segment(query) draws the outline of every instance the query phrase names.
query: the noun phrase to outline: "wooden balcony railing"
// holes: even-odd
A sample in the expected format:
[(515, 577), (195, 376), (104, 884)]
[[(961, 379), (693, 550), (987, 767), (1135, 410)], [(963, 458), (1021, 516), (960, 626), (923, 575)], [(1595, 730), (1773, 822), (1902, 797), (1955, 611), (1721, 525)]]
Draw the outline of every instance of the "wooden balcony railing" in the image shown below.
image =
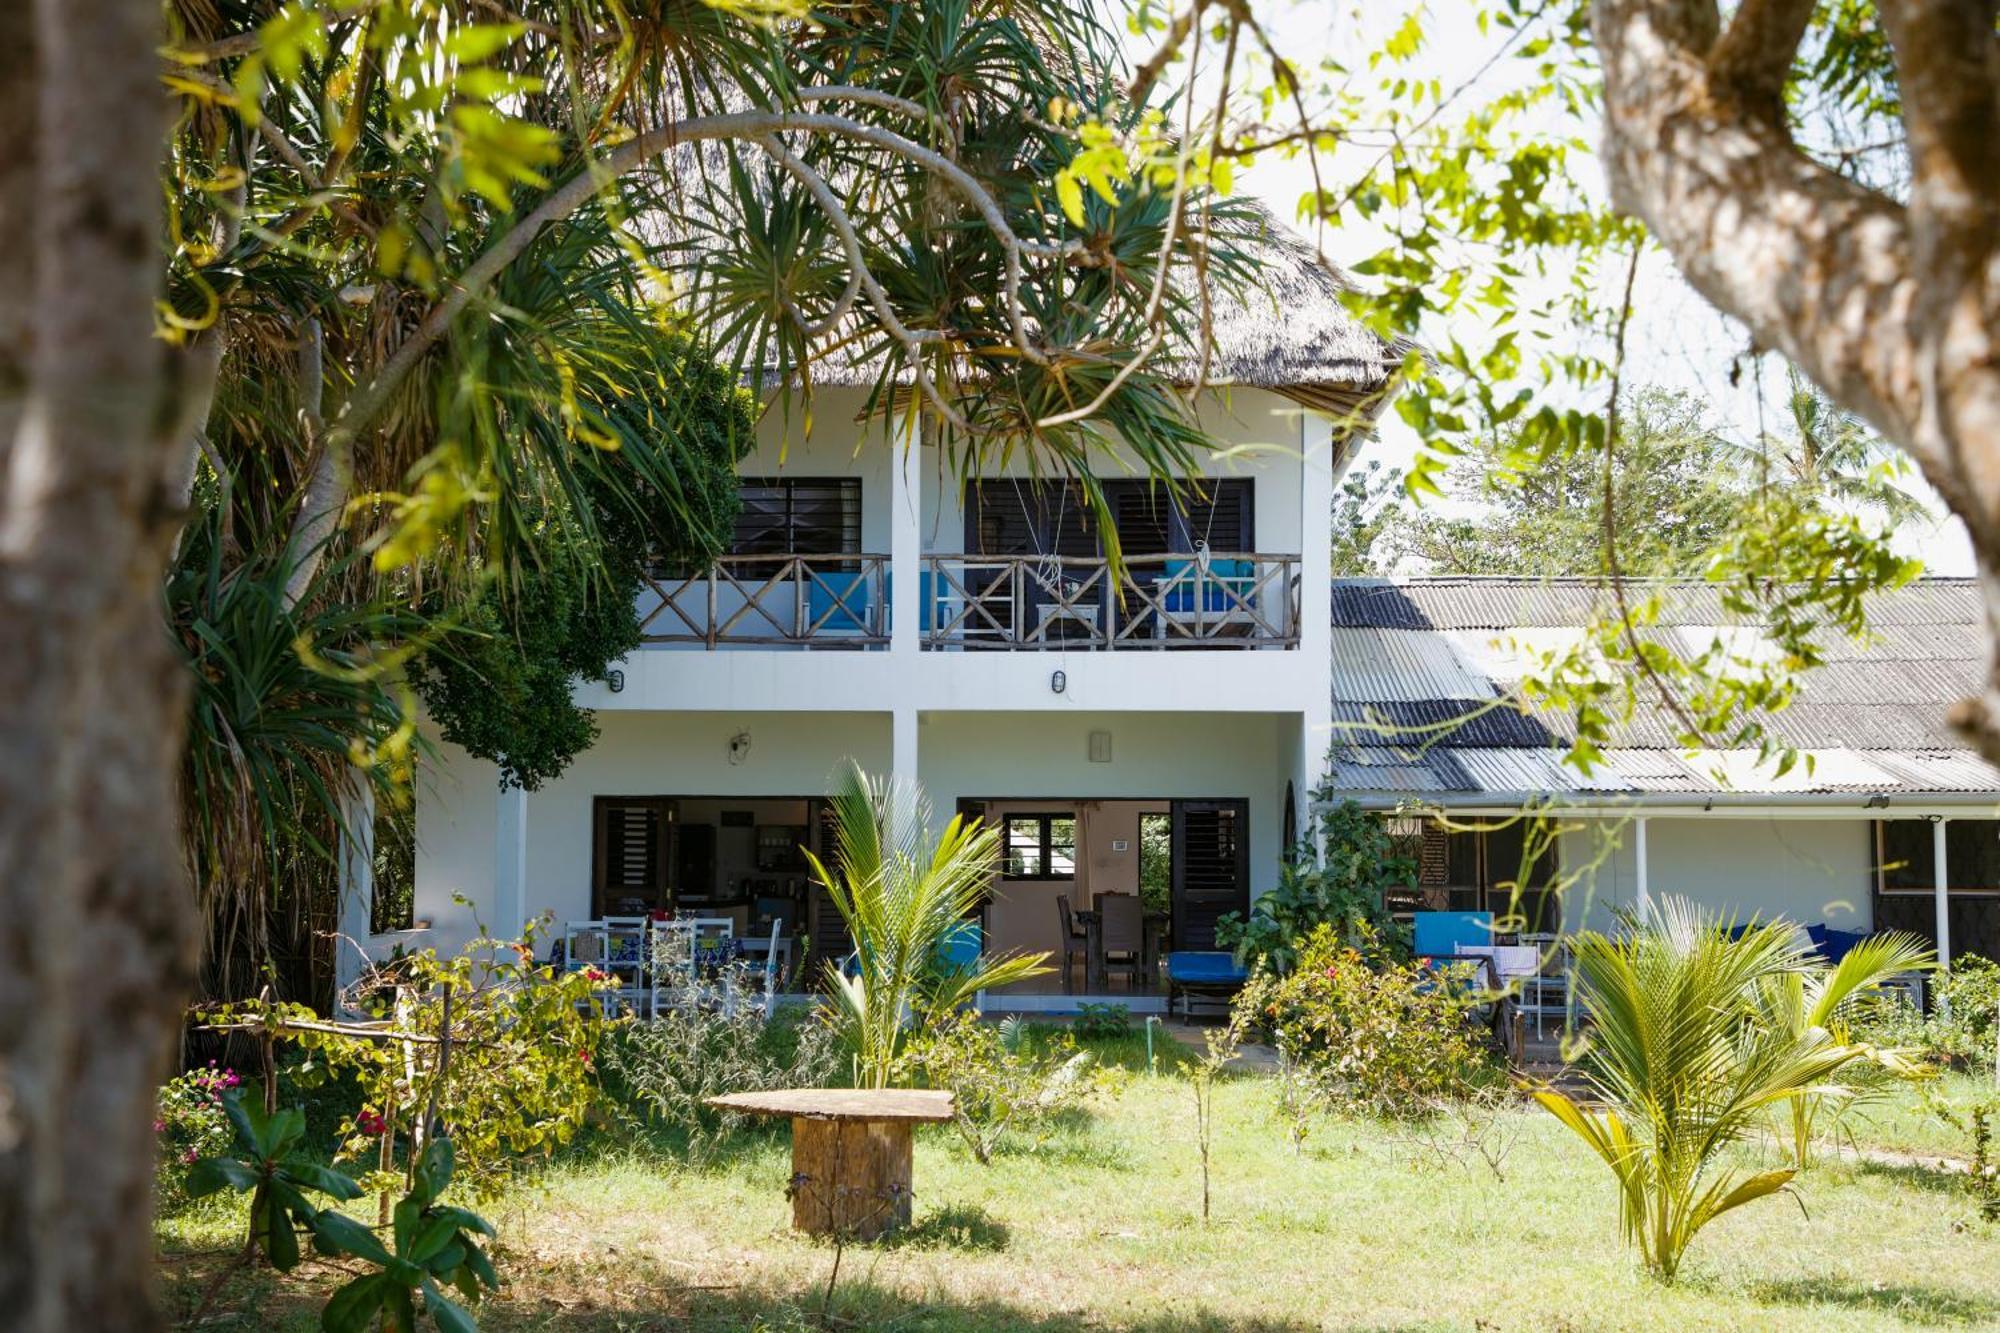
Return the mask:
[(871, 554), (832, 555), (725, 555), (708, 568), (681, 575), (647, 577), (640, 604), (642, 632), (649, 643), (857, 649), (886, 647), (889, 641), (888, 556)]
[(1103, 557), (933, 555), (925, 557), (923, 643), (930, 649), (997, 650), (1166, 650), (1196, 648), (1294, 648), (1299, 643), (1299, 556), (1249, 553), (1207, 554), (1170, 553), (1126, 556), (1116, 577)]

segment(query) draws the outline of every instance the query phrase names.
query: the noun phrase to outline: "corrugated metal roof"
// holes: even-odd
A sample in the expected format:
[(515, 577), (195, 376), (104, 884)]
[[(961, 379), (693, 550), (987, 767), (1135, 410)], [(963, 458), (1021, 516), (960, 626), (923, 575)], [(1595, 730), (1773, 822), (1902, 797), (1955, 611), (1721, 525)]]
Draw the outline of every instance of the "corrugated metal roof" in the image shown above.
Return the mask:
[[(1580, 641), (1577, 630), (1609, 605), (1594, 580), (1445, 579), (1336, 580), (1333, 591), (1334, 787), (1352, 793), (1467, 795), (1487, 794), (1932, 793), (1959, 795), (2000, 792), (2000, 773), (1966, 749), (1945, 721), (1948, 705), (1980, 687), (1987, 653), (1978, 591), (1969, 580), (1924, 580), (1876, 598), (1869, 606), (1875, 636), (1864, 645), (1830, 633), (1824, 666), (1804, 673), (1793, 705), (1758, 718), (1772, 739), (1796, 749), (1806, 761), (1780, 778), (1750, 752), (1683, 751), (1678, 723), (1663, 709), (1645, 710), (1617, 728), (1602, 765), (1587, 778), (1560, 761), (1575, 732), (1573, 718), (1552, 712), (1525, 713), (1517, 703), (1519, 682), (1542, 654), (1564, 651)], [(1658, 595), (1668, 611), (1646, 636), (1695, 654), (1720, 641), (1735, 662), (1767, 661), (1771, 648), (1757, 628), (1723, 612), (1717, 591), (1701, 584), (1654, 584), (1635, 595)]]

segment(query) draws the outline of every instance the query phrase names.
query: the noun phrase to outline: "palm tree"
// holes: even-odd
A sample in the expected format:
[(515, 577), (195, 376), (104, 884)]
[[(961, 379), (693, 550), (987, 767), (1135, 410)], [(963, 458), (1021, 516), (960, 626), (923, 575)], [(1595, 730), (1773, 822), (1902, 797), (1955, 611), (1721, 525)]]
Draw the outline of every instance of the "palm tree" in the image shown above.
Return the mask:
[[(1846, 1022), (1856, 998), (1898, 974), (1931, 968), (1936, 961), (1928, 942), (1906, 932), (1892, 932), (1863, 939), (1835, 965), (1810, 964), (1763, 979), (1756, 992), (1761, 1024), (1803, 1042), (1818, 1034), (1828, 1034), (1841, 1045), (1850, 1045)], [(1842, 1081), (1820, 1091), (1804, 1093), (1789, 1099), (1785, 1116), (1795, 1167), (1801, 1171), (1810, 1164), (1811, 1150), (1823, 1114), (1843, 1111), (1858, 1095), (1851, 1083)], [(1901, 1051), (1857, 1044), (1861, 1057), (1894, 1074), (1910, 1078), (1919, 1072)]]
[(998, 867), (998, 833), (987, 825), (955, 816), (932, 844), (930, 804), (916, 784), (872, 779), (852, 762), (840, 774), (831, 803), (836, 829), (836, 874), (808, 852), (813, 871), (842, 916), (855, 945), (852, 977), (837, 964), (828, 965), (835, 995), (858, 1040), (857, 1084), (871, 1088), (890, 1087), (899, 1055), (913, 1028), (969, 1002), (976, 993), (1046, 973), (1046, 954), (986, 957), (954, 966), (942, 956), (954, 933), (964, 929)]
[(1794, 1028), (1764, 1022), (1757, 996), (1809, 966), (1809, 944), (1789, 923), (1754, 924), (1732, 936), (1730, 924), (1680, 899), (1666, 898), (1643, 921), (1617, 939), (1589, 931), (1575, 939), (1575, 972), (1584, 1009), (1594, 1025), (1584, 1067), (1599, 1111), (1555, 1090), (1537, 1090), (1535, 1098), (1596, 1151), (1618, 1178), (1622, 1227), (1649, 1269), (1671, 1282), (1693, 1237), (1715, 1217), (1784, 1188), (1796, 1171), (1784, 1168), (1743, 1176), (1716, 1165), (1725, 1148), (1762, 1128), (1770, 1111), (1801, 1096), (1826, 1093), (1832, 1074), (1864, 1053), (1821, 1027)]

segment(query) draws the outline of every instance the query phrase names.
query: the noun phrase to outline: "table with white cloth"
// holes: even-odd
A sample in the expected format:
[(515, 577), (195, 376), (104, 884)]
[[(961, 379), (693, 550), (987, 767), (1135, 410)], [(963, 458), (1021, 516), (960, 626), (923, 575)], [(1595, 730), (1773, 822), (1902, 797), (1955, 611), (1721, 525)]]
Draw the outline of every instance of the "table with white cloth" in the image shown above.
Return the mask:
[(1483, 957), (1489, 960), (1496, 987), (1504, 991), (1513, 991), (1517, 989), (1514, 983), (1538, 975), (1543, 963), (1541, 951), (1533, 945), (1469, 945), (1461, 943), (1455, 946), (1455, 955), (1462, 957)]

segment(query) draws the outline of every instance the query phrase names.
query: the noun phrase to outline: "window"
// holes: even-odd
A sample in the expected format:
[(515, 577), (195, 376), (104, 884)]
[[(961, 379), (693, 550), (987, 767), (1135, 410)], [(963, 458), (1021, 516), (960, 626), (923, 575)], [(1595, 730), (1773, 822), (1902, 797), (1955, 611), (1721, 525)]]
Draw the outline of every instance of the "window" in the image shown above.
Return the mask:
[[(1935, 887), (1934, 826), (1930, 820), (1879, 820), (1880, 891), (1885, 894), (1931, 894)], [(1945, 823), (1948, 890), (1954, 893), (2000, 893), (2000, 820), (1953, 820)]]
[(861, 550), (861, 481), (857, 478), (782, 478), (778, 479), (744, 479), (739, 486), (741, 505), (730, 550), (732, 554), (807, 555), (854, 554)]
[(1061, 814), (1006, 815), (1003, 824), (1002, 864), (1004, 877), (1010, 879), (1073, 879), (1075, 872), (1076, 842), (1076, 821), (1072, 815)]
[[(1123, 550), (1129, 556), (1193, 551), (1203, 542), (1216, 553), (1250, 552), (1255, 549), (1254, 484), (1250, 479), (1234, 478), (1203, 481), (1199, 493), (1176, 495), (1149, 481), (1114, 479), (1100, 483)], [(1053, 554), (1087, 558), (1101, 555), (1094, 519), (1079, 485), (1024, 479), (988, 479), (971, 482), (966, 497), (966, 550), (978, 555)]]

